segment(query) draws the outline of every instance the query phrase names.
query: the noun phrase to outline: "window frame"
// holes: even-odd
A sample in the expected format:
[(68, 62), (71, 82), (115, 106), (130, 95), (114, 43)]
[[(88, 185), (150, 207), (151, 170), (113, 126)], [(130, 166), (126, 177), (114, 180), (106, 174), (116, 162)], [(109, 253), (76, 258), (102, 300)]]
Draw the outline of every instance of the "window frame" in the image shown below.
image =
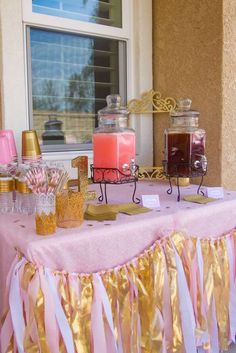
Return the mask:
[[(30, 129), (34, 128), (33, 115), (32, 89), (32, 74), (31, 61), (30, 32), (31, 28), (33, 29), (46, 30), (55, 32), (60, 33), (69, 33), (77, 35), (82, 34), (77, 32), (71, 31), (57, 30), (46, 27), (32, 26), (26, 25), (25, 28), (26, 43), (27, 63), (27, 87), (29, 119), (29, 125)], [(124, 104), (126, 104), (127, 92), (127, 76), (124, 80), (124, 76), (121, 74), (124, 72), (126, 73), (127, 62), (126, 53), (127, 41), (123, 40), (119, 40), (112, 38), (112, 40), (117, 40), (119, 49), (118, 51), (119, 71), (119, 84), (120, 88), (119, 92), (121, 97), (125, 97)], [(67, 144), (41, 145), (41, 151), (46, 153), (55, 152), (63, 152), (79, 150), (88, 151), (92, 150), (92, 143), (89, 144), (76, 143), (72, 144)], [(100, 35), (92, 36), (95, 37), (102, 38)], [(110, 39), (107, 35), (105, 38)]]
[[(52, 26), (52, 16), (47, 20), (43, 19), (46, 15), (32, 13), (31, 0), (0, 0), (0, 5), (1, 9), (0, 14), (1, 39), (0, 44), (0, 57), (1, 85), (3, 128), (9, 129), (13, 129), (15, 135), (18, 152), (20, 156), (21, 148), (21, 131), (29, 129), (29, 120), (27, 76), (26, 43), (26, 26), (32, 26), (37, 25), (50, 29), (60, 29), (62, 24), (67, 19), (57, 17), (55, 27)], [(127, 41), (127, 100), (140, 97), (140, 94), (152, 88), (153, 81), (152, 70), (152, 0), (122, 0), (123, 11), (122, 28), (116, 28), (93, 23), (79, 22), (77, 28), (74, 28), (74, 32), (106, 36), (110, 38), (125, 40)], [(130, 116), (130, 126), (136, 130), (137, 151), (136, 160), (139, 165), (153, 165), (153, 127), (152, 114), (144, 114), (146, 115)], [(88, 155), (90, 163), (92, 160), (92, 151), (69, 151), (67, 152), (53, 152), (43, 153), (43, 157), (46, 161), (51, 160), (65, 161), (69, 168), (71, 163), (71, 159), (79, 155)]]

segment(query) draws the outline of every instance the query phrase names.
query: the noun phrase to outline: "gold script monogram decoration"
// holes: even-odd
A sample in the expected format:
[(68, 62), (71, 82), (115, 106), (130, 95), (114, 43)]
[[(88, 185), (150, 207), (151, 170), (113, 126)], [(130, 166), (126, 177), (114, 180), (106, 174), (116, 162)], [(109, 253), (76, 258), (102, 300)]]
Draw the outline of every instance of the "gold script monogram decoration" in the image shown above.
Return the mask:
[(130, 113), (133, 114), (154, 113), (161, 113), (170, 112), (176, 109), (176, 101), (174, 98), (170, 97), (162, 98), (162, 96), (160, 92), (159, 91), (155, 91), (152, 89), (142, 94), (140, 99), (132, 99), (128, 102), (127, 106)]
[(139, 180), (166, 180), (166, 176), (164, 174), (163, 167), (156, 167), (146, 166), (146, 167), (141, 166), (140, 168), (139, 166), (139, 171), (138, 176)]

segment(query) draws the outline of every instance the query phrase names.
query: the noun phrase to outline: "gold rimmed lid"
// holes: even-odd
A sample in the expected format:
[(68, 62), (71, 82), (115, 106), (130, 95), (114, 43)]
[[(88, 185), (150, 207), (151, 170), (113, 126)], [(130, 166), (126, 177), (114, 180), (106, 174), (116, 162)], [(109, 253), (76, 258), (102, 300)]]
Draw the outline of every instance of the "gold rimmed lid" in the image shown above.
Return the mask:
[(8, 177), (1, 176), (0, 179), (0, 193), (12, 192), (14, 189), (14, 180), (12, 178)]
[(22, 132), (22, 157), (34, 157), (39, 156), (41, 155), (41, 151), (38, 140), (37, 134), (35, 130), (26, 130)]
[(26, 182), (25, 181), (21, 181), (17, 179), (15, 181), (15, 187), (16, 191), (19, 191), (17, 192), (25, 194), (32, 193), (31, 189), (28, 187)]

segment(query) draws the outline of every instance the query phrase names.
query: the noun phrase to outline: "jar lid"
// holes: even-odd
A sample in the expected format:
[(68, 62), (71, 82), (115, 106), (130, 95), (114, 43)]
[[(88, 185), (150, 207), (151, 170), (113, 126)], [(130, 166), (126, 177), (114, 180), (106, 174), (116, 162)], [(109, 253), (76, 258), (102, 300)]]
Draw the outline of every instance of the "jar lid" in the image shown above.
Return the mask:
[(0, 193), (12, 192), (14, 189), (14, 180), (10, 177), (0, 176)]
[(108, 95), (106, 98), (107, 106), (102, 109), (98, 111), (99, 116), (104, 116), (109, 115), (110, 118), (112, 114), (115, 118), (118, 115), (128, 115), (129, 113), (126, 107), (121, 106), (121, 99), (120, 95), (116, 94), (111, 94), (113, 95)]
[(195, 110), (191, 110), (191, 106), (192, 100), (189, 98), (181, 98), (177, 100), (177, 106), (176, 110), (171, 112), (170, 115), (171, 120), (171, 124), (177, 126), (198, 126), (198, 119), (200, 114), (199, 112)]

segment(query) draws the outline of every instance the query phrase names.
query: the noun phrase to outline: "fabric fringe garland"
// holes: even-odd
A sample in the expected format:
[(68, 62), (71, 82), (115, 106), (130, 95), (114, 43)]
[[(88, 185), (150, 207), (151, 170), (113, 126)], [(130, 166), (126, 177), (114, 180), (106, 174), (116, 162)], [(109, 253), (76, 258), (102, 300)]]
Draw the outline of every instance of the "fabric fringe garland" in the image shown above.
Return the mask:
[(2, 321), (1, 338), (1, 353), (135, 353), (217, 353), (223, 350), (227, 350), (230, 343), (235, 342), (236, 325), (236, 232), (234, 229), (231, 233), (215, 239), (200, 239), (190, 238), (180, 232), (174, 232), (170, 237), (160, 239), (142, 254), (125, 265), (107, 271), (90, 274), (68, 273), (37, 267), (23, 257), (14, 263), (10, 271), (7, 292), (9, 307)]

